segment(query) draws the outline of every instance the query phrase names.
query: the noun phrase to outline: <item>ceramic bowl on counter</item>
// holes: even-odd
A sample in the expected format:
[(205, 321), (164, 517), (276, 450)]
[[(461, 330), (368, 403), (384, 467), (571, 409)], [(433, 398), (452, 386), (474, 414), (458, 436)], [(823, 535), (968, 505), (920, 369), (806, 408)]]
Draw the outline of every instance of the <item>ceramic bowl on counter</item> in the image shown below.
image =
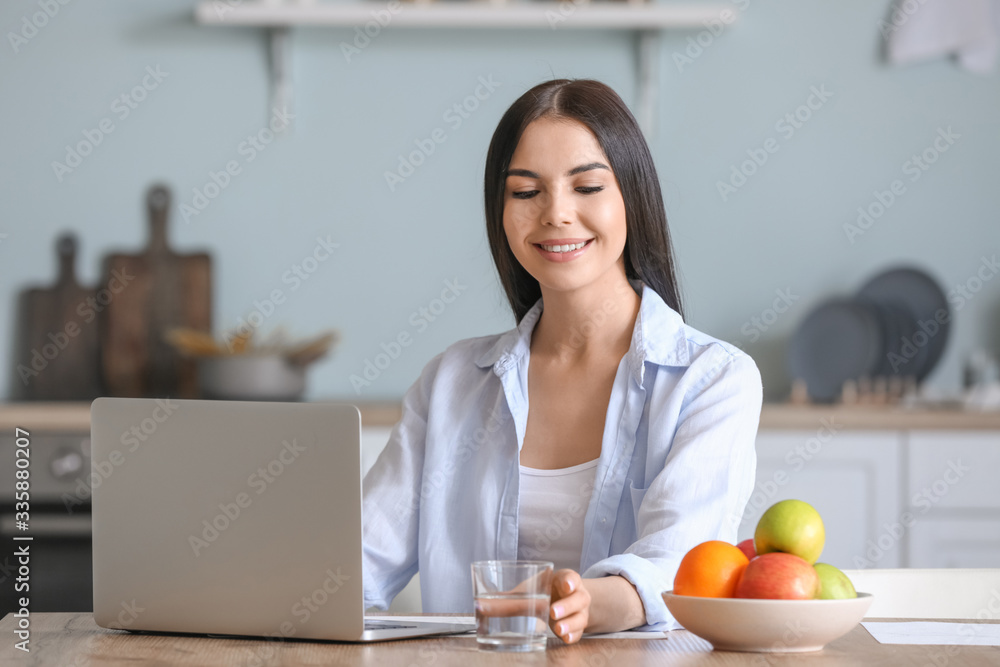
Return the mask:
[(197, 366), (200, 389), (203, 397), (208, 399), (229, 400), (293, 401), (301, 400), (305, 390), (306, 366), (292, 363), (282, 354), (244, 354), (198, 358)]

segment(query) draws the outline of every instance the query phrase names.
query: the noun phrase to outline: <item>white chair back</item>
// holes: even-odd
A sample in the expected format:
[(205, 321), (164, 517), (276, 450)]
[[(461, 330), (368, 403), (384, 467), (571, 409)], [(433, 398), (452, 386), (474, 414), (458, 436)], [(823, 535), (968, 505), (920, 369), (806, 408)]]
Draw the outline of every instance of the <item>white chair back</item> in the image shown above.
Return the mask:
[(865, 618), (957, 619), (961, 620), (984, 619), (1000, 619), (1000, 568), (994, 569), (878, 569), (844, 570), (859, 592), (873, 593), (875, 599)]

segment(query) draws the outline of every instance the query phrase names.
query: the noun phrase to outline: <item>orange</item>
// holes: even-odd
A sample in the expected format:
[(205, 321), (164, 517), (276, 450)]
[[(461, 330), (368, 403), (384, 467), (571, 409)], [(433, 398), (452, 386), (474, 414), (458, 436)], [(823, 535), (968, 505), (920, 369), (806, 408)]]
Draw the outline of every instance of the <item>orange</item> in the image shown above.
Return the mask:
[(679, 595), (722, 598), (732, 597), (739, 579), (749, 562), (747, 556), (736, 546), (722, 541), (714, 540), (702, 543), (693, 548), (683, 557), (675, 577), (673, 592)]

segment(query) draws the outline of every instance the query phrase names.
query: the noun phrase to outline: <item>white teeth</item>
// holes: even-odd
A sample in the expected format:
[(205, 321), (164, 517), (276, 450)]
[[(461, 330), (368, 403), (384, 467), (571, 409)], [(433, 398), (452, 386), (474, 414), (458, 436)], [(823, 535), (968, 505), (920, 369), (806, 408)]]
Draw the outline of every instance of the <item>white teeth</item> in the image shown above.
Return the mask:
[(543, 249), (549, 252), (563, 253), (581, 248), (588, 242), (581, 242), (581, 243), (565, 245), (540, 245)]

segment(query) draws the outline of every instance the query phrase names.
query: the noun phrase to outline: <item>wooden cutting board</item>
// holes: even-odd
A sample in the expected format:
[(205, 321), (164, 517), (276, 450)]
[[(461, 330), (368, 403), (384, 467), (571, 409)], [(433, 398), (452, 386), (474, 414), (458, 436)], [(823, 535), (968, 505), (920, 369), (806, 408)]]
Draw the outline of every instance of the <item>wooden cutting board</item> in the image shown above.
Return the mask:
[(147, 192), (150, 232), (148, 247), (139, 254), (112, 253), (104, 258), (102, 273), (104, 285), (116, 283), (122, 288), (101, 312), (100, 343), (104, 383), (109, 395), (128, 397), (163, 397), (196, 398), (198, 394), (196, 367), (192, 359), (182, 357), (164, 340), (164, 334), (173, 327), (186, 327), (211, 333), (211, 259), (207, 253), (180, 255), (170, 249), (167, 240), (167, 225), (171, 196), (164, 185), (155, 185)]
[(102, 394), (98, 356), (98, 334), (97, 313), (93, 308), (96, 290), (79, 285), (75, 276), (75, 266), (78, 244), (75, 234), (65, 234), (57, 240), (56, 248), (59, 262), (59, 275), (52, 287), (26, 289), (20, 295), (15, 364), (14, 396), (24, 400), (92, 400)]

